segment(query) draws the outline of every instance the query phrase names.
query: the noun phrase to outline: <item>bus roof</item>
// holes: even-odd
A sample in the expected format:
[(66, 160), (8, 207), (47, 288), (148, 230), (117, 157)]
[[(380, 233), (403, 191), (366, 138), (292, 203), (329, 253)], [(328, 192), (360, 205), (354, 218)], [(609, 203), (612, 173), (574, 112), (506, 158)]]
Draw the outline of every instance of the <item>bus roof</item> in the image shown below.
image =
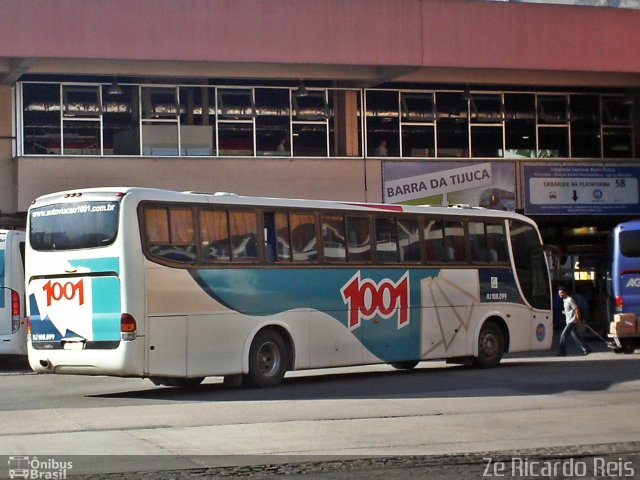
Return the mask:
[(415, 214), (432, 214), (480, 216), (518, 219), (533, 223), (530, 219), (522, 215), (512, 212), (500, 210), (492, 210), (481, 207), (471, 207), (467, 205), (439, 206), (424, 205), (420, 206), (349, 201), (320, 200), (251, 196), (243, 196), (228, 192), (219, 192), (213, 193), (188, 191), (184, 192), (153, 188), (141, 187), (98, 187), (64, 191), (47, 194), (39, 197), (32, 203), (31, 208), (58, 203), (74, 203), (81, 199), (88, 200), (113, 200), (126, 196), (142, 202), (146, 200), (203, 203), (223, 205), (240, 205), (266, 207), (275, 207), (341, 210), (388, 212)]
[(628, 221), (617, 224), (615, 228), (619, 230), (640, 230), (640, 220), (631, 220), (629, 221)]

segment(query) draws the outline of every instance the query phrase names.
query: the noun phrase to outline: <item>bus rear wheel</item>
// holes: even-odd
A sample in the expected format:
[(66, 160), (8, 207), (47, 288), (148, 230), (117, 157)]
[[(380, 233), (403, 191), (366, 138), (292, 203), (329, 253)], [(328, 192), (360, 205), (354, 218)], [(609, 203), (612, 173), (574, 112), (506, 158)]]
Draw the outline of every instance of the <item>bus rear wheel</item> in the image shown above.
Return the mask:
[(254, 338), (249, 351), (249, 371), (245, 378), (245, 385), (252, 387), (266, 388), (276, 386), (280, 384), (290, 364), (290, 351), (286, 343), (281, 334), (272, 329), (267, 329), (259, 332)]
[(493, 321), (486, 321), (482, 327), (478, 339), (478, 356), (474, 358), (474, 366), (481, 368), (489, 368), (497, 366), (500, 362), (504, 352), (505, 345), (504, 334), (498, 325)]

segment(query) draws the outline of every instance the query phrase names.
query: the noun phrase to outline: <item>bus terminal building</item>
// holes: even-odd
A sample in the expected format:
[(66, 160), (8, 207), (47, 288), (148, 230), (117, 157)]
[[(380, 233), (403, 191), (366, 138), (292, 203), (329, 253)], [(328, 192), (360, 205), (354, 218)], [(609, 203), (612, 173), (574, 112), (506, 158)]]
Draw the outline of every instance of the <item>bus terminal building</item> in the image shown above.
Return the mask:
[(546, 243), (555, 244), (567, 268), (595, 281), (606, 235), (616, 223), (640, 216), (640, 2), (629, 0), (606, 6), (530, 2), (457, 0), (3, 0), (0, 21), (0, 225), (6, 227), (23, 227), (27, 208), (36, 197), (50, 192), (98, 186), (144, 186), (207, 192), (225, 191), (248, 195), (374, 202), (443, 205), (461, 204), (521, 212), (537, 220)]

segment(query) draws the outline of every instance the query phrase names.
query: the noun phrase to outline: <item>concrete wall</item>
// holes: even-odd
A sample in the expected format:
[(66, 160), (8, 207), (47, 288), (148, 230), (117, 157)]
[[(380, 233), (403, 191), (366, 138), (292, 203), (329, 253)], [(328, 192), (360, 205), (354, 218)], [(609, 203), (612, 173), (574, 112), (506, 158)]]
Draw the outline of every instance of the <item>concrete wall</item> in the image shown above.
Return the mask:
[(169, 158), (127, 158), (21, 157), (16, 159), (18, 167), (18, 210), (26, 210), (33, 199), (43, 194), (64, 190), (104, 186), (140, 186), (164, 188), (181, 191), (189, 190), (206, 192), (227, 191), (245, 195), (380, 202), (382, 198), (381, 162), (377, 160), (366, 160), (360, 159), (229, 159), (213, 158), (191, 159)]
[(259, 0), (3, 0), (0, 21), (0, 56), (24, 57), (97, 58), (143, 60), (162, 60), (363, 64), (419, 64), (421, 59), (420, 36), (420, 0), (281, 0), (275, 1)]
[(409, 67), (522, 69), (640, 73), (640, 10), (460, 0), (66, 0), (3, 0), (0, 18), (0, 58), (35, 58), (214, 62), (334, 65), (405, 66)]
[(471, 68), (475, 67), (531, 70), (609, 72), (640, 72), (640, 10), (633, 10), (560, 5), (507, 3), (461, 0), (424, 0), (424, 49), (423, 65)]

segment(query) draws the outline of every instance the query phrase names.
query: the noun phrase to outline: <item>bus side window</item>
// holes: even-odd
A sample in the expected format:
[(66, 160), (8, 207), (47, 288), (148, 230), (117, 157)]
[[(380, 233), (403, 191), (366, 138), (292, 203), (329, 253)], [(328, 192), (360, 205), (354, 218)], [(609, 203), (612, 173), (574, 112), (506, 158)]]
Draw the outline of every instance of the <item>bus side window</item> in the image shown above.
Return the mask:
[(315, 215), (310, 213), (290, 213), (291, 229), (291, 241), (292, 257), (294, 261), (313, 261), (317, 259), (317, 247), (316, 232)]
[(395, 218), (375, 218), (376, 256), (378, 261), (383, 262), (397, 263), (399, 258), (398, 251), (397, 230)]
[(347, 216), (346, 220), (347, 232), (347, 244), (348, 250), (347, 256), (349, 262), (371, 262), (371, 238), (369, 228), (369, 217), (363, 217)]
[(230, 251), (227, 215), (226, 211), (218, 210), (202, 210), (199, 214), (200, 237), (203, 257), (205, 261), (230, 261)]
[(486, 262), (490, 261), (489, 256), (489, 250), (487, 247), (487, 239), (485, 233), (485, 223), (480, 221), (468, 221), (468, 231), (471, 250), (471, 260), (474, 262)]
[(466, 257), (464, 249), (464, 227), (462, 222), (458, 221), (446, 221), (445, 223), (445, 238), (444, 236), (445, 244), (446, 260), (456, 262), (465, 261)]
[(144, 212), (146, 243), (151, 254), (155, 256), (162, 257), (164, 252), (169, 245), (169, 229), (168, 210), (165, 208), (146, 208)]
[(264, 240), (264, 247), (265, 263), (270, 264), (277, 262), (290, 261), (290, 244), (289, 221), (287, 212), (267, 212), (263, 214)]
[(330, 262), (346, 262), (346, 238), (344, 217), (341, 215), (321, 215), (321, 226), (323, 253), (325, 261)]
[(194, 238), (194, 225), (193, 212), (190, 208), (176, 207), (169, 208), (163, 207), (151, 207), (144, 210), (146, 239), (149, 251), (153, 255), (166, 260), (184, 263), (194, 263), (197, 259), (196, 248)]
[(191, 208), (169, 208), (169, 215), (171, 240), (170, 251), (164, 255), (166, 259), (182, 262), (191, 263), (197, 260), (194, 230), (194, 223), (193, 212)]
[(168, 244), (169, 240), (168, 214), (166, 208), (146, 208), (144, 212), (145, 228), (146, 240), (149, 245)]
[[(271, 264), (275, 262), (276, 258), (276, 239), (275, 214), (271, 212), (268, 212), (263, 214), (263, 235), (264, 259), (267, 264)], [(285, 213), (284, 215), (285, 222), (287, 219)]]
[(257, 260), (258, 256), (258, 220), (256, 212), (242, 211), (230, 211), (229, 214), (232, 261), (248, 261)]
[(504, 225), (501, 221), (501, 223), (487, 223), (486, 227), (487, 235), (487, 242), (489, 250), (489, 261), (494, 262), (508, 262), (508, 254), (505, 234)]
[(421, 259), (419, 236), (419, 230), (418, 221), (414, 219), (398, 219), (397, 225), (398, 229), (398, 241), (400, 257), (400, 262), (419, 262)]
[(438, 220), (430, 221), (424, 225), (424, 241), (425, 261), (432, 263), (441, 263), (446, 261), (443, 232), (443, 222)]

